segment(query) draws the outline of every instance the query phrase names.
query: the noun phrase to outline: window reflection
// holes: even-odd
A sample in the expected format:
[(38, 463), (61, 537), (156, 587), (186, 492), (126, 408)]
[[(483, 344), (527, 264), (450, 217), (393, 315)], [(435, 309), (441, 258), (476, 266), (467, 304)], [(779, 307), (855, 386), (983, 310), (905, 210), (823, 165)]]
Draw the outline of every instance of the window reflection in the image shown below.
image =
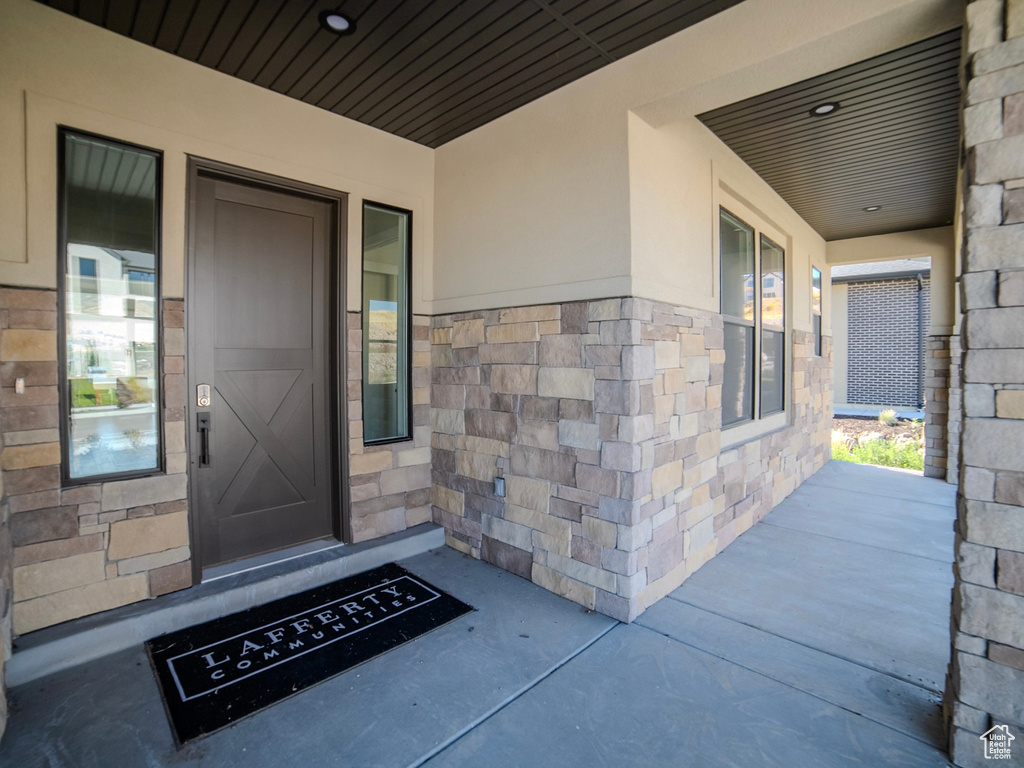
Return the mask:
[(408, 279), (409, 213), (367, 204), (364, 208), (363, 281), (363, 429), (365, 442), (409, 437), (409, 356), (408, 352), (409, 296)]
[(158, 156), (91, 137), (65, 133), (64, 199), (65, 245), (64, 324), (68, 419), (68, 474), (71, 479), (159, 469), (157, 295), (156, 284)]
[(815, 340), (815, 355), (821, 356), (821, 341), (822, 333), (821, 326), (822, 304), (822, 296), (821, 273), (816, 267), (812, 267), (812, 321)]
[(784, 327), (784, 301), (785, 297), (784, 282), (784, 252), (778, 245), (762, 235), (761, 240), (761, 262), (762, 284), (761, 311), (763, 325)]
[(785, 252), (779, 245), (721, 207), (719, 227), (722, 307), (725, 354), (722, 391), (722, 426), (727, 427), (784, 411), (785, 404)]
[(720, 232), (722, 303), (722, 314), (752, 322), (754, 318), (754, 234), (753, 229), (722, 209)]

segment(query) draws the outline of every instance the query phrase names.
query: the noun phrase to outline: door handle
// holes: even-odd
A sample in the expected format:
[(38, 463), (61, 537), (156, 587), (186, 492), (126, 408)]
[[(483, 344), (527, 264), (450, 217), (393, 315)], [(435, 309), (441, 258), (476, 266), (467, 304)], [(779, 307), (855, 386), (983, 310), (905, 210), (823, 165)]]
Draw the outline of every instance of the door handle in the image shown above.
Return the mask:
[(199, 435), (200, 448), (199, 463), (199, 467), (206, 467), (210, 466), (210, 450), (209, 439), (211, 427), (211, 420), (210, 411), (197, 412), (197, 428)]

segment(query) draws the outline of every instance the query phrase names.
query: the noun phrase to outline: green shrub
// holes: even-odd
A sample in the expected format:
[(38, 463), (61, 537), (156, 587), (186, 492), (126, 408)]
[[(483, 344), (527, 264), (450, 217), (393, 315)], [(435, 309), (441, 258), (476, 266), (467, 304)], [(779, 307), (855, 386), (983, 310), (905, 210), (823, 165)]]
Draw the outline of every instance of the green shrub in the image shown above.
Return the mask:
[(878, 419), (879, 423), (886, 426), (895, 426), (900, 422), (894, 409), (888, 409), (880, 412)]
[(847, 442), (834, 440), (832, 444), (832, 459), (857, 463), (917, 470), (923, 470), (924, 460), (924, 447), (913, 441), (888, 441), (884, 439), (875, 439), (851, 446)]
[(71, 403), (73, 407), (85, 407), (97, 405), (96, 394), (91, 379), (86, 377), (74, 377), (70, 379), (70, 385)]
[(113, 405), (117, 402), (115, 392), (109, 388), (95, 389), (91, 377), (74, 377), (70, 379), (71, 405), (76, 408)]

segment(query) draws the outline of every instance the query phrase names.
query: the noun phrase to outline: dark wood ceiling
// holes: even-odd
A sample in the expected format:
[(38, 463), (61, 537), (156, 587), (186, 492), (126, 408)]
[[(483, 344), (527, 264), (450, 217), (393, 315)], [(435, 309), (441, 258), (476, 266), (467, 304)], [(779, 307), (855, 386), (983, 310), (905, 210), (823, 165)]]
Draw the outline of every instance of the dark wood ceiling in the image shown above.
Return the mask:
[[(138, 41), (430, 147), (443, 144), (595, 70), (737, 4), (741, 0), (344, 0), (39, 0), (45, 4)], [(341, 37), (320, 28), (318, 13), (336, 9), (355, 22), (355, 33)]]
[[(954, 214), (959, 135), (959, 89), (960, 31), (955, 30), (832, 72), (697, 116), (787, 201), (826, 241), (939, 226), (950, 224)], [(827, 117), (811, 116), (810, 109), (825, 102), (838, 102), (841, 106)], [(870, 206), (882, 206), (878, 211), (864, 211)]]

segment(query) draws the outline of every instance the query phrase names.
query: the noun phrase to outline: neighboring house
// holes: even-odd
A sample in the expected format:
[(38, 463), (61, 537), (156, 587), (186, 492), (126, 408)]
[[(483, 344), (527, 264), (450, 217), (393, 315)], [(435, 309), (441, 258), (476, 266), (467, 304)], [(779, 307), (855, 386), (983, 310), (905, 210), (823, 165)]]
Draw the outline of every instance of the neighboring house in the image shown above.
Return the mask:
[[(973, 1), (962, 44), (963, 6), (956, 0), (722, 0), (714, 2), (434, 3), (156, 2), (80, 3), (0, 2), (0, 483), (0, 660), (14, 636), (176, 591), (183, 601), (210, 570), (312, 541), (363, 543), (440, 526), (448, 546), (501, 567), (588, 608), (630, 622), (746, 531), (829, 460), (832, 393), (831, 265), (931, 255), (932, 300), (925, 390), (930, 473), (963, 480), (957, 588), (972, 596), (954, 602), (955, 654), (948, 704), (970, 690), (970, 714), (1024, 706), (1017, 693), (993, 700), (980, 681), (1020, 672), (984, 654), (1021, 640), (999, 628), (1024, 616), (1020, 568), (1001, 566), (1021, 548), (1020, 345), (1020, 105), (1018, 62), (1024, 7), (1016, 0)], [(961, 280), (968, 354), (960, 371), (956, 280)], [(316, 11), (352, 13), (347, 36)], [(960, 86), (962, 47), (978, 61)], [(959, 459), (950, 446), (964, 428)]]
[(837, 411), (845, 407), (861, 405), (915, 409), (924, 408), (926, 353), (926, 340), (930, 333), (931, 298), (930, 259), (922, 258), (837, 266), (832, 267), (832, 319), (834, 354), (834, 400)]

